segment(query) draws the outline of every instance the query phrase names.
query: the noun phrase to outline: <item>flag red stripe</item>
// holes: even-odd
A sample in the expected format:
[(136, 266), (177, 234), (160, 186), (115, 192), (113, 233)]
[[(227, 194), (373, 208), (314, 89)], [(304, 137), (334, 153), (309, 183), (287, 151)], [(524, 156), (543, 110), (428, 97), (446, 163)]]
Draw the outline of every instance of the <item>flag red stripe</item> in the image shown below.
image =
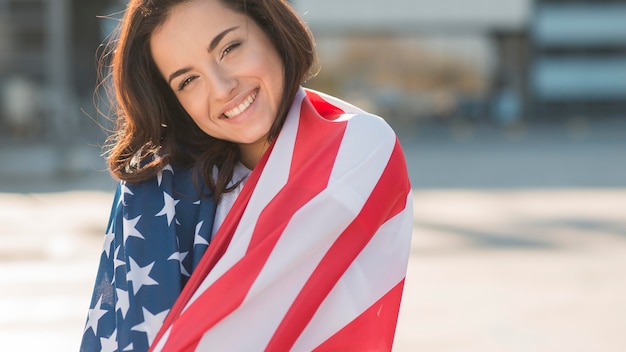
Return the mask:
[(205, 332), (238, 307), (243, 301), (247, 292), (259, 273), (249, 271), (257, 271), (256, 266), (266, 259), (266, 253), (270, 252), (274, 245), (274, 241), (263, 241), (256, 248), (246, 254), (244, 258), (230, 269), (202, 293), (182, 314), (174, 324), (164, 347), (162, 351), (193, 351)]
[[(401, 170), (406, 168), (404, 158), (397, 140), (395, 146), (388, 163), (378, 182), (360, 213), (330, 248), (308, 280), (286, 314), (267, 347), (268, 350), (289, 350), (293, 345), (330, 291), (382, 224), (403, 210), (406, 206), (406, 195), (410, 190), (410, 185), (408, 179), (403, 182), (398, 182), (398, 174), (407, 174)], [(392, 204), (387, 212), (381, 211), (380, 204)]]
[(359, 316), (323, 343), (313, 350), (316, 352), (329, 351), (361, 352), (359, 351), (391, 351), (396, 328), (399, 309), (398, 303), (401, 299), (404, 285), (404, 280), (402, 280), (392, 289)]
[[(319, 115), (309, 100), (303, 99), (301, 109), (301, 116), (296, 137), (292, 158), (288, 183), (266, 207), (261, 214), (250, 243), (249, 248), (254, 248), (258, 242), (264, 240), (269, 232), (279, 230), (281, 234), (292, 215), (302, 206), (326, 187), (347, 125), (346, 121), (339, 123), (326, 121), (323, 117)], [(276, 214), (283, 214), (283, 217), (277, 217)]]
[[(301, 109), (301, 116), (288, 183), (265, 208), (260, 215), (245, 257), (199, 296), (178, 319), (172, 329), (163, 350), (181, 350), (198, 341), (201, 335), (242, 303), (292, 215), (302, 206), (326, 187), (347, 123), (328, 122), (318, 115), (309, 101), (304, 99)], [(313, 167), (307, 167), (307, 163), (312, 163)], [(221, 302), (216, 308), (215, 302)]]
[(273, 144), (258, 163), (259, 168), (251, 173), (239, 196), (237, 198), (231, 210), (225, 219), (222, 226), (215, 235), (210, 245), (200, 261), (193, 274), (181, 292), (165, 320), (153, 343), (150, 347), (150, 351), (153, 351), (156, 344), (163, 336), (168, 329), (180, 315), (183, 310), (208, 273), (215, 265), (223, 255), (228, 247), (245, 208), (260, 177), (261, 171), (265, 165), (271, 152)]
[[(267, 350), (290, 350), (305, 330), (311, 348), (327, 339), (318, 349), (353, 346), (356, 339), (363, 340), (362, 334), (372, 334), (358, 349), (392, 345), (403, 282), (396, 284), (404, 275), (400, 271), (359, 304), (360, 309), (346, 311), (341, 321), (322, 332), (309, 324), (315, 315), (316, 324), (324, 321), (335, 303), (327, 300), (339, 280), (343, 278), (363, 249), (377, 242), (371, 242), (383, 224), (393, 224), (388, 220), (406, 210), (407, 195), (410, 190), (404, 157), (397, 141), (386, 139), (386, 152), (377, 154), (375, 170), (368, 179), (367, 191), (360, 193), (363, 198), (374, 187), (367, 199), (359, 198), (358, 205), (348, 212), (342, 227), (350, 223), (340, 235), (336, 229), (321, 251), (294, 283), (289, 279), (285, 287), (289, 292), (287, 300), (263, 299), (263, 286), (288, 265), (276, 266), (276, 259), (285, 257), (280, 252), (291, 249), (300, 242), (284, 242), (299, 239), (298, 232), (283, 234), (285, 230), (319, 193), (339, 195), (333, 190), (341, 184), (327, 184), (335, 172), (342, 175), (348, 165), (344, 161), (361, 156), (360, 150), (368, 150), (348, 138), (364, 138), (361, 134), (346, 135), (347, 126), (356, 126), (345, 120), (330, 121), (345, 114), (342, 108), (353, 112), (352, 107), (330, 97), (326, 98), (307, 90), (307, 97), (294, 105), (300, 116), (290, 115), (295, 124), (288, 124), (280, 151), (276, 156), (270, 156), (271, 151), (267, 152), (250, 176), (223, 225), (169, 314), (151, 348), (164, 351), (194, 351), (220, 341), (221, 331), (231, 331), (237, 320), (256, 310), (259, 303), (268, 312), (280, 311), (254, 340), (245, 340), (249, 348), (251, 341), (261, 349), (271, 337)], [(262, 173), (265, 167), (284, 158), (290, 162), (281, 162), (276, 183)], [(262, 197), (264, 206), (248, 204), (252, 197)], [(336, 167), (335, 163), (340, 150), (349, 152)], [(367, 262), (375, 263), (377, 256), (374, 251)], [(393, 225), (385, 233), (394, 238)], [(254, 225), (252, 232), (237, 230), (241, 226), (248, 229)], [(330, 309), (317, 312), (322, 303)], [(346, 290), (343, 299), (349, 299), (350, 291)], [(244, 340), (232, 340), (237, 346)], [(266, 313), (253, 315), (258, 319)], [(310, 239), (318, 238), (311, 233)]]
[(328, 120), (335, 120), (346, 112), (338, 107), (330, 103), (325, 100), (318, 94), (312, 91), (308, 90), (306, 94), (312, 105), (314, 105), (316, 110), (320, 116)]

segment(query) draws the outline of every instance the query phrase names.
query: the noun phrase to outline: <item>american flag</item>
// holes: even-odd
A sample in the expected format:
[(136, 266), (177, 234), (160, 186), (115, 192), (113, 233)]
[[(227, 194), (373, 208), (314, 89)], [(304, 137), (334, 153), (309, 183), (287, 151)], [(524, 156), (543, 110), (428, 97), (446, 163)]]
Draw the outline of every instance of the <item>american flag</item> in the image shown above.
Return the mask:
[[(391, 351), (407, 265), (412, 231), (412, 197), (404, 157), (395, 134), (383, 120), (332, 97), (314, 91), (300, 89), (279, 136), (251, 174), (232, 208), (199, 263), (189, 268), (193, 274), (172, 306), (166, 312), (141, 308), (144, 316), (140, 323), (150, 320), (161, 326), (159, 331), (149, 330), (144, 338), (150, 343), (152, 351)], [(85, 335), (94, 330), (92, 321), (108, 314), (95, 293)], [(176, 213), (171, 219), (178, 217), (180, 201), (174, 200)], [(143, 350), (144, 346), (133, 343), (133, 350)], [(137, 265), (147, 272), (147, 261)], [(140, 288), (152, 288), (146, 280)], [(184, 259), (179, 269), (183, 279)], [(142, 330), (131, 326), (133, 333)], [(120, 338), (109, 334), (108, 339)]]
[(193, 184), (190, 170), (167, 166), (154, 179), (136, 184), (120, 183), (116, 191), (92, 298), (80, 351), (146, 351), (176, 299), (208, 247), (216, 205), (212, 198), (202, 197)]

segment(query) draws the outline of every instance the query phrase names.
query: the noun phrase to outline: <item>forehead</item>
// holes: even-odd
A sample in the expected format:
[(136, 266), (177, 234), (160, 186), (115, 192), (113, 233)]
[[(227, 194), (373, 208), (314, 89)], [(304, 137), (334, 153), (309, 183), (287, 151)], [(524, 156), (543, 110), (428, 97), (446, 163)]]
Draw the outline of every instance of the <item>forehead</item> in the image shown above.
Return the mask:
[(238, 13), (226, 7), (218, 0), (193, 0), (176, 6), (171, 9), (162, 25), (153, 32), (150, 38), (150, 46), (151, 54), (160, 71), (171, 68), (172, 66), (187, 65), (186, 61), (195, 53), (201, 54), (206, 53), (209, 43), (219, 34), (228, 28), (237, 27), (245, 30), (248, 23), (247, 18), (244, 14)]
[(236, 12), (225, 6), (220, 1), (214, 0), (193, 0), (174, 6), (168, 13), (163, 23), (152, 33), (152, 38), (159, 37), (177, 37), (180, 39), (191, 35), (200, 33), (204, 35), (212, 33), (218, 33), (227, 26), (232, 27), (233, 23), (238, 23), (245, 22), (247, 16)]

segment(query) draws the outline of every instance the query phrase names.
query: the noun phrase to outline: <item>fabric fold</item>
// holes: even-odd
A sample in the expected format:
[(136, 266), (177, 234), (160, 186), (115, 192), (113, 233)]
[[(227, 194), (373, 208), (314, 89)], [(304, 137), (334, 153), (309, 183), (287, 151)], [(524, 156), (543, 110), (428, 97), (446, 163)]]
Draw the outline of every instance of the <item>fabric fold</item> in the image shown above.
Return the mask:
[[(327, 349), (353, 341), (360, 349), (367, 345), (373, 350), (391, 348), (409, 253), (412, 226), (411, 189), (402, 150), (395, 134), (383, 120), (335, 98), (310, 90), (300, 89), (279, 136), (252, 172), (221, 228), (167, 317), (152, 346), (152, 351), (194, 351), (217, 350), (241, 351), (262, 350), (274, 351)], [(383, 275), (360, 269), (378, 267), (390, 271)], [(362, 333), (378, 327), (380, 332), (364, 340)], [(333, 323), (330, 330), (322, 327), (324, 321)], [(385, 251), (372, 245), (388, 244)], [(352, 305), (355, 296), (359, 304)], [(349, 304), (353, 309), (342, 309)]]

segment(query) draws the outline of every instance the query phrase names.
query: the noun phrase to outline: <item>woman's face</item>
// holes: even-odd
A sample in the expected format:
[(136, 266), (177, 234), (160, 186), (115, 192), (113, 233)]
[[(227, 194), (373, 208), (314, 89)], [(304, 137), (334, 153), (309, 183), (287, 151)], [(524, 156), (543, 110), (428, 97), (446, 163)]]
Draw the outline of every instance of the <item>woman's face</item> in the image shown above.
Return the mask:
[(253, 167), (267, 147), (268, 133), (277, 116), (282, 97), (284, 81), (283, 64), (276, 50), (268, 37), (255, 22), (246, 16), (228, 9), (217, 0), (194, 0), (173, 8), (164, 24), (153, 33), (150, 43), (152, 56), (159, 70), (186, 111), (204, 132), (216, 138), (230, 141), (239, 145), (243, 163), (249, 167)]

